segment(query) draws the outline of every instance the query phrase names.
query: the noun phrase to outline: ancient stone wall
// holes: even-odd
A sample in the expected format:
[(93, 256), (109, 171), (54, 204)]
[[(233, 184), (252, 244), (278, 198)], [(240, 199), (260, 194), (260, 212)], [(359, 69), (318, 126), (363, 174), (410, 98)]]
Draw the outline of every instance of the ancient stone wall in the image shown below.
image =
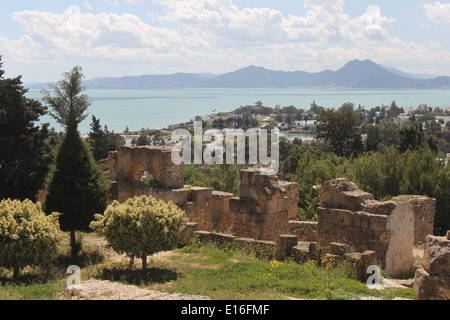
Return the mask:
[[(110, 191), (111, 199), (123, 202), (129, 198), (143, 195), (152, 196), (167, 202), (171, 201), (185, 211), (189, 221), (198, 223), (200, 230), (208, 231), (231, 232), (240, 237), (247, 237), (259, 240), (275, 240), (281, 234), (289, 232), (289, 218), (296, 219), (299, 190), (298, 183), (279, 181), (277, 175), (268, 175), (262, 174), (261, 169), (249, 169), (240, 171), (240, 198), (235, 198), (232, 194), (214, 191), (209, 188), (190, 187), (184, 185), (184, 178), (183, 165), (174, 165), (171, 159), (172, 147), (145, 147), (123, 147), (115, 152), (111, 152), (108, 159), (101, 161), (110, 179), (114, 182)], [(145, 172), (150, 173), (158, 183), (158, 186), (150, 186), (143, 183), (142, 178)]]
[(173, 149), (170, 147), (157, 147), (153, 146), (133, 147), (129, 147), (123, 146), (117, 151), (109, 153), (109, 158), (101, 162), (108, 171), (108, 174), (111, 180), (121, 181), (126, 180), (133, 181), (140, 181), (145, 171), (149, 172), (156, 180), (161, 188), (184, 188), (184, 177), (183, 164), (174, 164), (171, 158)]
[(276, 175), (267, 175), (261, 174), (261, 169), (249, 169), (240, 171), (240, 198), (229, 198), (229, 207), (233, 217), (232, 233), (242, 237), (248, 237), (260, 240), (276, 240), (280, 234), (284, 234), (289, 232), (289, 216), (296, 212), (298, 199), (298, 183), (280, 182)]
[(416, 300), (450, 300), (450, 231), (447, 231), (446, 237), (442, 237), (430, 235), (426, 236), (422, 267), (416, 270), (414, 282), (414, 291)]
[(386, 273), (392, 276), (404, 276), (410, 274), (413, 270), (414, 220), (414, 214), (409, 202), (392, 201), (380, 202), (373, 199), (373, 195), (358, 189), (355, 184), (344, 178), (326, 182), (319, 192), (320, 207), (317, 212), (318, 228), (318, 240), (322, 248), (326, 251), (330, 250), (330, 243), (335, 242), (343, 243), (352, 247), (357, 251), (372, 250), (376, 252), (377, 259)]
[(432, 235), (433, 233), (434, 220), (436, 211), (436, 199), (423, 196), (415, 195), (404, 195), (395, 197), (391, 200), (396, 201), (402, 201), (410, 203), (415, 216), (414, 229), (414, 244), (423, 243), (427, 235)]

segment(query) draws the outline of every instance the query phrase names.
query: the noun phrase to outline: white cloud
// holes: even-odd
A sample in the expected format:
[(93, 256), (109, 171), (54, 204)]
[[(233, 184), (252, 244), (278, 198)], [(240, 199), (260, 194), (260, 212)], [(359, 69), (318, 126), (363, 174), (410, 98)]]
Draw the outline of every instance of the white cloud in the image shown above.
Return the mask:
[[(268, 8), (239, 8), (230, 0), (152, 0), (164, 9), (163, 15), (151, 14), (152, 22), (158, 23), (159, 28), (131, 14), (116, 14), (103, 12), (96, 14), (71, 12), (57, 13), (34, 11), (13, 12), (12, 18), (25, 28), (26, 34), (17, 40), (0, 37), (0, 46), (9, 60), (24, 61), (58, 62), (66, 59), (90, 61), (120, 61), (134, 66), (150, 63), (168, 72), (226, 72), (254, 64), (274, 69), (319, 71), (326, 68), (335, 69), (353, 59), (370, 59), (385, 65), (416, 67), (419, 63), (428, 64), (441, 72), (448, 69), (449, 52), (442, 50), (437, 43), (419, 44), (402, 40), (390, 34), (389, 26), (397, 22), (394, 18), (380, 15), (377, 25), (368, 25), (369, 13), (364, 12), (358, 17), (351, 17), (344, 13), (344, 0), (304, 0), (306, 10), (305, 16), (284, 15), (280, 11)], [(123, 0), (136, 3), (140, 0)], [(78, 18), (79, 24), (73, 24)], [(113, 2), (117, 0), (101, 0)]]
[[(145, 23), (136, 16), (129, 14), (116, 15), (103, 12), (95, 15), (90, 13), (79, 14), (67, 11), (61, 14), (36, 11), (21, 11), (12, 14), (12, 18), (23, 26), (31, 39), (41, 45), (41, 51), (45, 50), (47, 54), (58, 56), (94, 57), (101, 58), (134, 58), (142, 54), (148, 55), (152, 53), (159, 54), (168, 53), (181, 48), (183, 41), (182, 37), (175, 31), (165, 28), (156, 28)], [(78, 19), (79, 23), (74, 25), (73, 21)]]
[(436, 26), (441, 27), (450, 28), (450, 3), (444, 3), (436, 2), (433, 4), (424, 4), (423, 6), (425, 9), (426, 13), (425, 13), (427, 18), (435, 24)]

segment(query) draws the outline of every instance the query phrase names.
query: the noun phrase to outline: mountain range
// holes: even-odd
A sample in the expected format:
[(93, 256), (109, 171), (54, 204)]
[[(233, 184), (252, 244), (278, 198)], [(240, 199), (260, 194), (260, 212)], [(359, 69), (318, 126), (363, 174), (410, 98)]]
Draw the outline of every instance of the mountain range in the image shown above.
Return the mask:
[[(87, 89), (153, 89), (196, 88), (240, 88), (244, 89), (257, 88), (302, 88), (337, 89), (341, 88), (350, 89), (450, 89), (450, 77), (415, 74), (408, 74), (394, 68), (382, 66), (370, 60), (355, 60), (349, 62), (337, 71), (327, 70), (321, 72), (313, 73), (302, 71), (295, 71), (291, 72), (271, 70), (256, 66), (250, 66), (236, 71), (218, 75), (207, 73), (178, 73), (167, 75), (153, 75), (131, 76), (116, 78), (99, 78), (83, 81)], [(49, 84), (36, 83), (24, 85), (30, 89), (47, 88)]]

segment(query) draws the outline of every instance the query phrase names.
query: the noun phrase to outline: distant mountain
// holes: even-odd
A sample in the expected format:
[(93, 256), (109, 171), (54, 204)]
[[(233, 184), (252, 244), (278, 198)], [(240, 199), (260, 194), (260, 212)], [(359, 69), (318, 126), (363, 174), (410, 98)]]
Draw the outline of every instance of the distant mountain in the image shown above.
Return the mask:
[(433, 89), (450, 88), (450, 77), (437, 77), (433, 79), (419, 79), (401, 75), (389, 71), (385, 68), (369, 60), (362, 61), (355, 60), (348, 63), (340, 69), (336, 71), (327, 70), (317, 73), (310, 73), (301, 71), (289, 72), (269, 70), (261, 67), (252, 66), (229, 73), (218, 76), (203, 84), (205, 87), (228, 88), (267, 88), (304, 87), (327, 88), (381, 89)]
[(162, 89), (167, 88), (183, 88), (196, 87), (203, 82), (215, 77), (215, 75), (203, 73), (204, 74), (182, 73), (175, 73), (177, 74), (165, 75), (153, 75), (129, 76), (118, 78), (101, 78), (85, 81), (84, 85), (89, 88), (133, 88), (139, 89), (152, 88), (158, 88)]
[[(143, 89), (198, 88), (337, 88), (360, 89), (450, 89), (450, 77), (446, 76), (427, 78), (404, 73), (396, 69), (381, 66), (369, 60), (355, 60), (349, 62), (337, 71), (327, 70), (321, 72), (313, 73), (302, 71), (295, 71), (291, 72), (271, 70), (256, 66), (251, 66), (228, 73), (217, 75), (210, 74), (180, 73), (168, 75), (153, 75), (131, 76), (116, 78), (98, 78), (85, 81), (84, 85), (91, 89), (99, 88), (108, 89), (130, 88)], [(44, 84), (30, 84), (28, 88), (42, 88)]]
[(398, 75), (399, 75), (411, 78), (426, 79), (430, 79), (438, 77), (439, 76), (429, 74), (411, 73), (406, 73), (402, 71), (392, 67), (390, 67), (379, 65), (381, 66), (388, 71), (389, 71)]

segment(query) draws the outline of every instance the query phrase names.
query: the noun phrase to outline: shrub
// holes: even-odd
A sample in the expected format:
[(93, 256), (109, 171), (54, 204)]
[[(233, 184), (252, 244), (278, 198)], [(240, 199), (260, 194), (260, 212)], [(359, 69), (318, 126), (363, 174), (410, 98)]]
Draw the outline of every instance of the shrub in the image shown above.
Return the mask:
[(59, 214), (55, 213), (47, 216), (43, 211), (40, 204), (36, 204), (29, 200), (20, 201), (7, 199), (0, 202), (0, 266), (7, 268), (13, 268), (14, 272), (14, 278), (18, 278), (20, 269), (28, 265), (41, 266), (47, 266), (57, 258), (62, 249), (62, 242), (64, 239), (64, 235), (59, 226), (58, 218)]
[(171, 250), (177, 247), (182, 229), (187, 222), (184, 212), (171, 202), (168, 203), (161, 200), (157, 200), (150, 196), (143, 196), (128, 199), (125, 203), (121, 204), (115, 201), (107, 207), (103, 215), (96, 214), (95, 219), (91, 224), (91, 228), (104, 236), (113, 250), (120, 254), (125, 254), (131, 258), (138, 257), (143, 259), (143, 269), (146, 268), (146, 257), (161, 251)]

